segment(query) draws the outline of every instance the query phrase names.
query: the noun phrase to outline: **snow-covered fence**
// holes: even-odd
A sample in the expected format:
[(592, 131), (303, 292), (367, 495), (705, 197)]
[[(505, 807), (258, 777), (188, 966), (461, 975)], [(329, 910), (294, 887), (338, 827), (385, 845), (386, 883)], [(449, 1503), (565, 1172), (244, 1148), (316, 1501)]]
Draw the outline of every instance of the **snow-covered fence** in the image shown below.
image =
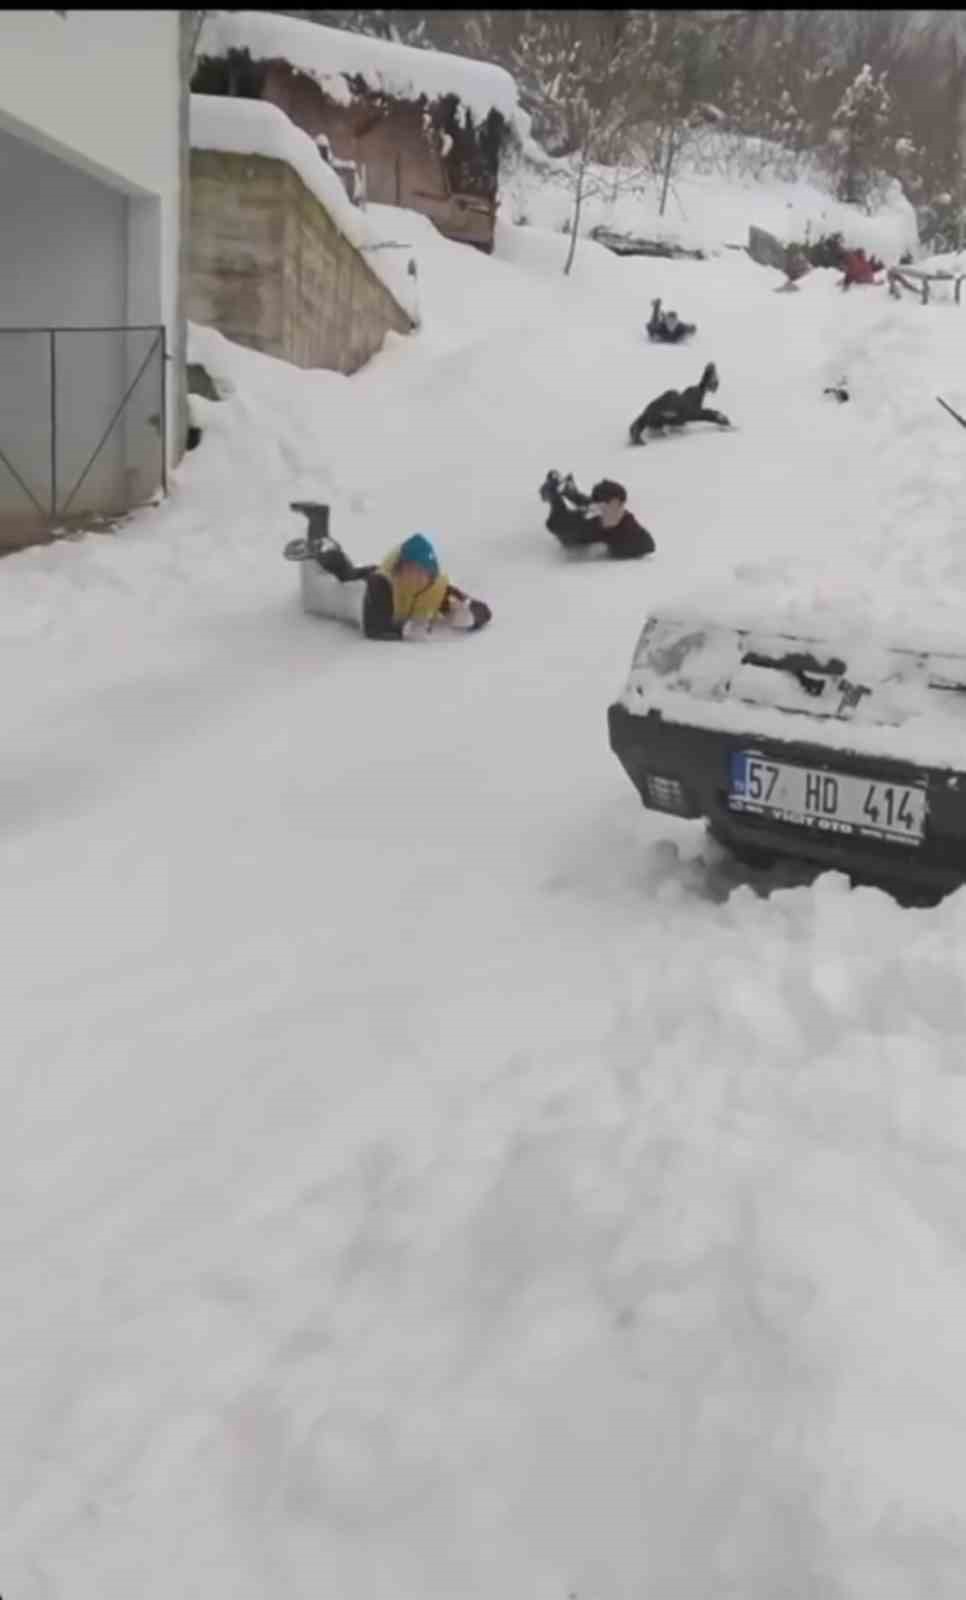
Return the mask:
[(614, 254), (625, 257), (645, 257), (665, 259), (705, 259), (705, 252), (700, 249), (689, 249), (672, 241), (652, 238), (608, 228), (601, 224), (589, 229), (589, 237), (607, 248)]
[(957, 306), (961, 304), (962, 285), (966, 274), (941, 270), (931, 272), (906, 265), (901, 268), (893, 267), (888, 269), (887, 274), (890, 295), (894, 298), (901, 298), (901, 287), (920, 294), (923, 306), (929, 304), (932, 285), (936, 283), (952, 283), (954, 290), (954, 301)]

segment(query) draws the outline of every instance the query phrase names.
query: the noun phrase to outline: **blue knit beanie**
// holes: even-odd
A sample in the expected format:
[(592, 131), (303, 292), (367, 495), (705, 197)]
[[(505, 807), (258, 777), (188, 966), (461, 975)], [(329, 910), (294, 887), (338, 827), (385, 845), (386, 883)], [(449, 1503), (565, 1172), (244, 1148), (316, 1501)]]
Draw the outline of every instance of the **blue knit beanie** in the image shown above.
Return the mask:
[(414, 564), (424, 569), (433, 576), (438, 575), (439, 563), (434, 549), (428, 538), (420, 533), (415, 533), (407, 538), (399, 548), (399, 561)]

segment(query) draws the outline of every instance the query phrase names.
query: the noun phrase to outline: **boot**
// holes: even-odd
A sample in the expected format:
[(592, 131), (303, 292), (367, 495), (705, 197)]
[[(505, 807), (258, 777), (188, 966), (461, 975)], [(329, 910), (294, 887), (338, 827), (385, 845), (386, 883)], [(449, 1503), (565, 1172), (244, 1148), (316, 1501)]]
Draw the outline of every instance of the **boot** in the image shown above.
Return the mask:
[(590, 497), (579, 490), (572, 474), (568, 473), (561, 483), (560, 488), (560, 494), (572, 506), (578, 509), (586, 509), (590, 503)]

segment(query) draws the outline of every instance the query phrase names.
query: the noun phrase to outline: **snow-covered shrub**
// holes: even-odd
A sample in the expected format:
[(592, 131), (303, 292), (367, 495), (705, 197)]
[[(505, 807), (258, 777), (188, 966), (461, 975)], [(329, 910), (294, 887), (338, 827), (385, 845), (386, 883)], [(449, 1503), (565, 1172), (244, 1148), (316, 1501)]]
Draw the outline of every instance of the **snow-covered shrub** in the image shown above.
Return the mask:
[(920, 241), (927, 254), (944, 254), (960, 247), (966, 235), (966, 212), (948, 191), (943, 191), (916, 207), (916, 212)]

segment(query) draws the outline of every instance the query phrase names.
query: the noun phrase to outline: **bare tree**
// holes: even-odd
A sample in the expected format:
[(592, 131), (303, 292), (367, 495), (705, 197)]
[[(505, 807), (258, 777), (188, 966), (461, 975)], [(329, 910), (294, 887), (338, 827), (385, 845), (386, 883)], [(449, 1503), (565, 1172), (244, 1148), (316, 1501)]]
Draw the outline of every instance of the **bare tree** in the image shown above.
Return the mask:
[(634, 70), (638, 34), (629, 12), (623, 10), (530, 13), (530, 24), (516, 51), (515, 66), (526, 97), (557, 127), (569, 164), (573, 201), (564, 274), (569, 275), (575, 255), (583, 206), (587, 198), (593, 164), (613, 161), (623, 139), (644, 117), (646, 108)]

